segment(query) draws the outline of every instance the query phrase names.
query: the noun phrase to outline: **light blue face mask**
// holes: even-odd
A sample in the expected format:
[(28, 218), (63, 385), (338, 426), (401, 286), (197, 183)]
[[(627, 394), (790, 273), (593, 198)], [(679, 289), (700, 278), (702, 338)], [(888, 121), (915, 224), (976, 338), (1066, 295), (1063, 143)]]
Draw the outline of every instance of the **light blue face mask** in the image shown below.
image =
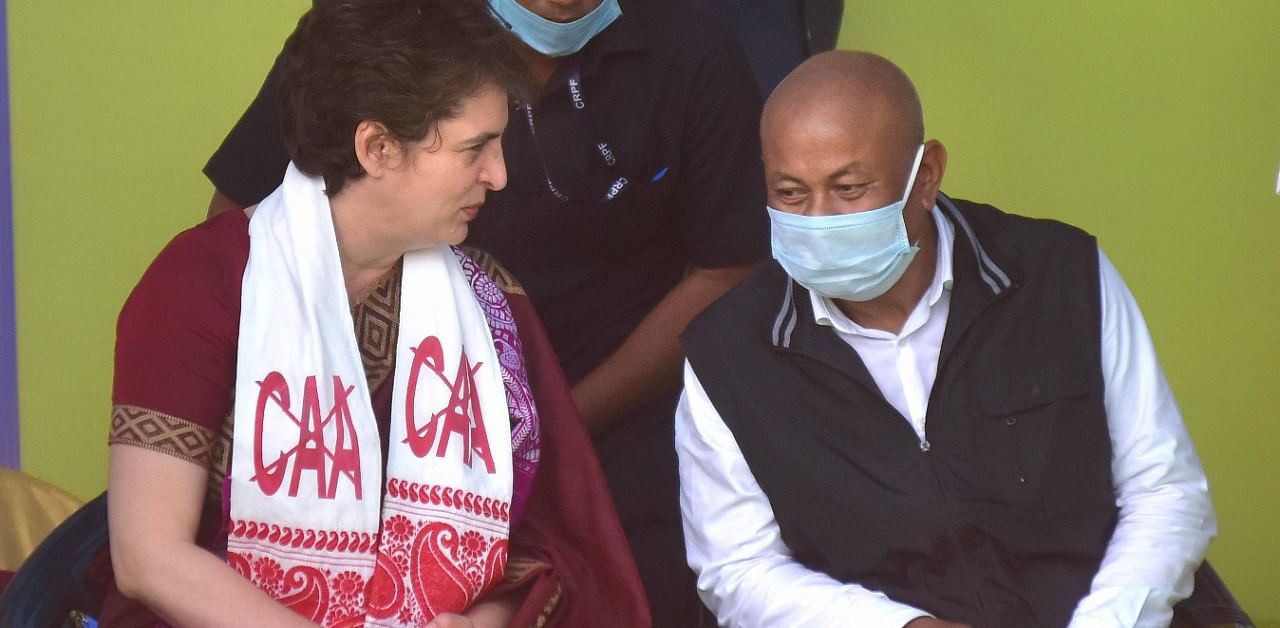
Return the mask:
[(900, 279), (919, 249), (908, 242), (903, 210), (912, 190), (924, 149), (922, 144), (916, 155), (902, 200), (874, 210), (827, 216), (806, 216), (779, 211), (769, 206), (773, 256), (793, 279), (811, 291), (828, 298), (852, 301), (868, 301), (883, 295)]
[(515, 0), (489, 0), (490, 8), (522, 41), (541, 54), (552, 57), (563, 57), (577, 52), (622, 14), (617, 0), (603, 0), (600, 5), (585, 15), (573, 21), (564, 23), (549, 20), (523, 7)]

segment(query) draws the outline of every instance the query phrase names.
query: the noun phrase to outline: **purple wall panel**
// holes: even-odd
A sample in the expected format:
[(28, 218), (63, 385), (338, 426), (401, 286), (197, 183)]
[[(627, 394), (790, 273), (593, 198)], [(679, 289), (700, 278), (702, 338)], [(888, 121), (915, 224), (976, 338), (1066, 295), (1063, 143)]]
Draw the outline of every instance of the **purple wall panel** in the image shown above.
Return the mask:
[(10, 126), (7, 45), (7, 2), (0, 0), (0, 466), (18, 467), (20, 463), (19, 421), (18, 414), (13, 234), (11, 178)]

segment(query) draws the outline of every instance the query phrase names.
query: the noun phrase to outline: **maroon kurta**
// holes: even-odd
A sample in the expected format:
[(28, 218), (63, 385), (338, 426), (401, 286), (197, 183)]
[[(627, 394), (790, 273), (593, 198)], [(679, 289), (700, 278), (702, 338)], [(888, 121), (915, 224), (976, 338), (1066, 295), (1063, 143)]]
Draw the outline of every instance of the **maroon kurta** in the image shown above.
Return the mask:
[[(177, 236), (154, 261), (125, 304), (118, 325), (111, 442), (151, 448), (209, 469), (209, 490), (197, 542), (216, 552), (225, 552), (224, 517), (221, 495), (229, 459), (242, 278), (249, 250), (248, 219), (239, 211), (225, 213)], [(514, 626), (534, 625), (544, 616), (551, 626), (648, 626), (650, 621), (642, 590), (594, 454), (542, 326), (527, 297), (507, 273), (481, 252), (472, 254), (505, 293), (518, 328), (530, 384), (541, 421), (541, 459), (524, 517), (513, 527), (507, 579), (499, 588), (527, 590)], [(398, 322), (400, 273), (398, 268), (352, 308), (356, 333), (385, 447)], [(104, 607), (102, 618), (107, 626), (154, 623), (153, 615), (113, 591)]]

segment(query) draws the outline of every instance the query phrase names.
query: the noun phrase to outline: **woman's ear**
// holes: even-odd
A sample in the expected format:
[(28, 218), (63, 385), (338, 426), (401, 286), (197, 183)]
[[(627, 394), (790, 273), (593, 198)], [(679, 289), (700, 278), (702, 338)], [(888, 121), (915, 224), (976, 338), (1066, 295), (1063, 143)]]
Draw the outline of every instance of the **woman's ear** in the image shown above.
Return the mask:
[(363, 120), (358, 125), (354, 134), (354, 146), (357, 159), (368, 176), (379, 179), (385, 172), (398, 166), (401, 156), (400, 143), (381, 122), (370, 120)]

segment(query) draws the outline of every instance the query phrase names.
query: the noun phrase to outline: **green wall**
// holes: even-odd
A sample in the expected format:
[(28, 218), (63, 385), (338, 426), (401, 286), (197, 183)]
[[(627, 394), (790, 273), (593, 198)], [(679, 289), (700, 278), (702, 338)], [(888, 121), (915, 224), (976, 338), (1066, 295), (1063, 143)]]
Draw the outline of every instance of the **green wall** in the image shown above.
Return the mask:
[[(1280, 442), (1280, 334), (1277, 330), (1280, 200), (1273, 194), (1280, 150), (1280, 2), (1003, 2), (847, 1), (842, 46), (878, 51), (900, 63), (916, 80), (924, 99), (929, 135), (943, 140), (952, 155), (945, 190), (1024, 213), (1062, 218), (1093, 231), (1138, 296), (1210, 476), (1222, 527), (1209, 556), (1259, 624), (1280, 628), (1280, 601), (1269, 590), (1280, 578), (1280, 538), (1270, 525), (1280, 517), (1275, 481), (1280, 480), (1280, 458), (1269, 449)], [(198, 170), (243, 108), (306, 1), (227, 0), (209, 3), (128, 0), (106, 3), (9, 0), (20, 387), (23, 468), (87, 497), (105, 487), (105, 448), (115, 316), (129, 290), (152, 257), (174, 233), (202, 218), (211, 188)]]
[(199, 170), (253, 95), (306, 1), (219, 0), (215, 2), (176, 2), (153, 0), (82, 2), (8, 0), (20, 414), (23, 469), (86, 497), (104, 489), (115, 318), (127, 294), (155, 254), (173, 235), (203, 219), (212, 189)]

